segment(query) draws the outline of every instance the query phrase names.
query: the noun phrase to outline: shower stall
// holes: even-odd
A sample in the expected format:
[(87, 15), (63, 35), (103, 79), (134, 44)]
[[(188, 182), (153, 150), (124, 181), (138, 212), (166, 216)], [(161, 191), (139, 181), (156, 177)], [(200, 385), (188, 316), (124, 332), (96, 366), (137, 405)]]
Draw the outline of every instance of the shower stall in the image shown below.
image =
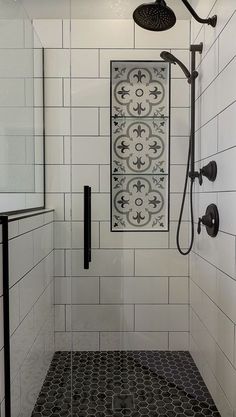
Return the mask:
[[(0, 307), (3, 311), (0, 321), (0, 400), (2, 417), (178, 417), (191, 416), (234, 417), (236, 410), (235, 326), (236, 322), (235, 299), (236, 292), (235, 249), (236, 224), (233, 213), (236, 199), (234, 179), (235, 123), (235, 48), (228, 50), (228, 39), (235, 34), (235, 7), (230, 0), (207, 2), (201, 0), (189, 2), (197, 15), (188, 12), (186, 2), (166, 1), (173, 10), (169, 30), (148, 30), (138, 23), (134, 13), (142, 2), (135, 0), (50, 0), (1, 0), (0, 5), (0, 137), (2, 152), (0, 159), (0, 208), (1, 232), (0, 263), (3, 273), (0, 277)], [(156, 1), (151, 7), (166, 7), (163, 1)], [(182, 203), (184, 187), (186, 196), (184, 208)]]

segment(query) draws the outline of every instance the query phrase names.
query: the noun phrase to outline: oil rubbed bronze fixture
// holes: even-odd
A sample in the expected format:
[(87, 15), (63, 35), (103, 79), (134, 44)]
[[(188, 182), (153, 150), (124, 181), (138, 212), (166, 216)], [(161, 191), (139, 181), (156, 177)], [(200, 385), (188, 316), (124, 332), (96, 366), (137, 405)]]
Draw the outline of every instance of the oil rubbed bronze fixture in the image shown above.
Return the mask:
[(211, 204), (207, 207), (205, 215), (203, 215), (200, 219), (199, 217), (198, 225), (198, 229), (197, 230), (199, 235), (201, 232), (201, 225), (204, 225), (209, 236), (214, 237), (216, 237), (218, 233), (219, 229), (219, 215), (217, 207), (215, 204)]
[[(191, 125), (188, 156), (186, 174), (183, 195), (178, 224), (176, 240), (178, 250), (183, 255), (188, 255), (192, 249), (194, 238), (194, 225), (193, 202), (193, 188), (196, 177), (198, 179), (201, 186), (203, 181), (203, 175), (211, 181), (215, 181), (217, 174), (217, 166), (215, 161), (211, 161), (208, 165), (203, 167), (199, 172), (195, 170), (195, 90), (196, 78), (198, 77), (198, 73), (196, 70), (196, 53), (202, 53), (203, 45), (202, 43), (190, 46), (191, 60), (191, 70), (189, 71), (184, 64), (173, 55), (165, 50), (160, 55), (163, 60), (175, 65), (179, 65), (186, 77), (188, 82), (191, 86)], [(180, 246), (180, 232), (188, 185), (189, 177), (190, 179), (190, 202), (191, 224), (191, 238), (189, 248), (185, 251), (182, 250)]]
[[(174, 11), (168, 6), (164, 0), (156, 0), (155, 2), (143, 4), (137, 7), (133, 14), (133, 18), (136, 24), (144, 29), (152, 31), (163, 31), (167, 30), (171, 28), (175, 25), (176, 21), (176, 17)], [(217, 22), (217, 16), (215, 15), (206, 19), (200, 18), (192, 7), (187, 0), (182, 0), (182, 1), (192, 15), (199, 23), (211, 25), (213, 27), (215, 27)]]

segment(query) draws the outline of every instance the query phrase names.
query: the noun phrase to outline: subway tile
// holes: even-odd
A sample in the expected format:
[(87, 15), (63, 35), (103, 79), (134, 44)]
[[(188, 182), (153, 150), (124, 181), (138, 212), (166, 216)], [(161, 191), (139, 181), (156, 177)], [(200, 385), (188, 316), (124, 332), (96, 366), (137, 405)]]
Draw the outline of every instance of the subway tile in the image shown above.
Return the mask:
[[(92, 198), (91, 202), (92, 210), (92, 221), (109, 221), (110, 219), (110, 196), (109, 194), (97, 193), (92, 193)], [(82, 220), (83, 222), (83, 203), (84, 199), (83, 194), (72, 194), (72, 218), (74, 221), (78, 220)], [(69, 217), (66, 218), (69, 219)]]
[(108, 108), (101, 108), (99, 114), (100, 134), (101, 135), (108, 136), (110, 133), (110, 109)]
[(18, 227), (19, 234), (23, 234), (28, 232), (32, 230), (40, 227), (43, 226), (44, 222), (44, 218), (43, 214), (41, 215), (34, 216), (19, 220), (19, 229)]
[[(63, 48), (70, 48), (70, 20), (69, 18), (67, 19), (63, 19), (62, 22), (62, 26), (63, 38), (62, 42), (63, 44)], [(68, 9), (66, 13), (70, 14), (69, 11), (69, 6)]]
[(75, 135), (82, 135), (80, 136), (86, 135), (90, 136), (93, 135), (97, 136), (99, 132), (98, 131), (98, 109), (94, 108), (72, 108), (72, 134)]
[(65, 251), (63, 250), (54, 250), (54, 268), (55, 276), (64, 276), (65, 274)]
[(45, 77), (69, 77), (70, 75), (70, 50), (68, 49), (46, 49), (45, 52)]
[(33, 311), (31, 311), (25, 318), (21, 323), (12, 336), (11, 341), (11, 374), (13, 379), (18, 372), (20, 367), (25, 359), (30, 346), (32, 346), (35, 338), (35, 334), (34, 321)]
[[(180, 244), (182, 248), (188, 248), (190, 240), (189, 235), (190, 226), (189, 228), (189, 222), (185, 222), (183, 221), (181, 225), (179, 237)], [(177, 247), (177, 241), (176, 243), (177, 237), (177, 232), (178, 222), (170, 222), (169, 241), (169, 248), (174, 249), (178, 248)]]
[(189, 277), (170, 277), (169, 280), (169, 303), (174, 304), (188, 304), (189, 302)]
[(100, 76), (99, 75), (99, 50), (93, 49), (72, 49), (71, 52), (71, 76), (74, 77), (80, 77), (87, 78), (91, 77), (91, 78)]
[(235, 141), (236, 133), (236, 120), (235, 116), (236, 108), (236, 103), (233, 103), (230, 107), (226, 108), (219, 116), (218, 121), (219, 119), (218, 135), (219, 133), (218, 150), (218, 151), (222, 151), (228, 148), (234, 147), (236, 144), (236, 139)]
[(134, 328), (134, 307), (131, 305), (126, 306), (112, 305), (114, 306), (106, 305), (108, 306), (103, 305), (95, 306), (91, 305), (85, 306), (73, 305), (71, 309), (72, 327), (73, 332), (74, 331), (132, 331)]
[(199, 159), (207, 158), (208, 157), (217, 153), (217, 142), (218, 138), (217, 125), (217, 118), (215, 118), (209, 122), (198, 131), (197, 134), (199, 138), (200, 142), (201, 154)]
[(171, 135), (174, 136), (189, 136), (189, 109), (187, 108), (172, 108), (171, 111)]
[(174, 137), (172, 136), (170, 140), (170, 150), (171, 148), (170, 157), (170, 163), (175, 165), (182, 164), (186, 164), (187, 158), (188, 157), (189, 139), (188, 137)]
[(236, 323), (236, 308), (235, 304), (236, 290), (236, 281), (229, 277), (221, 271), (217, 270), (217, 296), (215, 300), (216, 303), (223, 312), (235, 323)]
[(72, 241), (71, 238), (71, 223), (69, 222), (55, 222), (54, 225), (54, 248), (57, 249), (67, 249), (71, 248)]
[[(71, 244), (73, 249), (80, 249), (84, 248), (84, 222), (73, 222), (72, 225), (72, 240)], [(94, 248), (99, 248), (99, 241), (100, 237), (99, 232), (99, 223), (93, 221), (91, 224), (91, 232), (92, 236), (91, 247)]]
[[(190, 68), (190, 57), (189, 46), (186, 50), (180, 49), (171, 49), (171, 53), (176, 57), (182, 62), (183, 62), (186, 67), (189, 68)], [(186, 83), (186, 79), (184, 74), (181, 68), (177, 65), (173, 65), (171, 69), (171, 77), (174, 78), (184, 78)]]
[(191, 255), (190, 266), (191, 271), (190, 275), (192, 280), (208, 295), (208, 297), (214, 300), (216, 299), (217, 287), (216, 268), (208, 262), (196, 254), (192, 253)]
[(235, 384), (235, 370), (228, 360), (227, 358), (219, 348), (212, 337), (208, 332), (194, 312), (192, 312), (191, 317), (192, 334), (194, 338), (197, 342), (199, 346), (204, 363), (210, 365), (211, 370), (215, 376), (217, 381), (231, 404), (234, 404), (235, 400), (234, 388)]
[[(13, 48), (17, 49), (20, 48), (24, 48), (24, 32), (23, 19), (21, 19), (17, 17), (17, 18), (3, 19), (3, 22), (1, 28), (0, 35), (1, 33), (0, 40), (1, 38), (0, 44), (0, 48)], [(4, 11), (3, 14), (4, 16)]]
[(46, 186), (46, 192), (56, 193), (65, 192), (70, 192), (70, 166), (68, 165), (47, 165), (46, 168), (46, 175), (47, 179)]
[(183, 189), (186, 172), (186, 166), (180, 165), (172, 165), (170, 168), (170, 192), (179, 192), (179, 193), (183, 192)]
[(190, 280), (190, 293), (191, 299), (190, 303), (192, 308), (199, 317), (204, 324), (210, 334), (215, 340), (221, 349), (231, 362), (233, 363), (234, 337), (234, 324), (213, 302)]
[(137, 61), (142, 60), (151, 61), (160, 60), (160, 54), (161, 50), (156, 49), (148, 50), (144, 49), (140, 50), (130, 49), (100, 49), (100, 76), (106, 78), (110, 78), (110, 61), (132, 60)]
[(47, 136), (45, 142), (45, 151), (46, 165), (51, 164), (63, 164), (63, 137), (61, 136)]
[(235, 57), (236, 53), (236, 49), (234, 44), (235, 43), (231, 44), (231, 40), (234, 38), (235, 34), (236, 18), (236, 14), (234, 13), (232, 17), (220, 35), (219, 40), (219, 70), (221, 71), (231, 60), (231, 59)]
[(100, 346), (101, 350), (106, 351), (113, 351), (122, 350), (126, 351), (145, 350), (145, 351), (152, 350), (168, 350), (168, 332), (100, 332)]
[(41, 41), (44, 48), (62, 48), (62, 20), (56, 19), (35, 19), (33, 22), (34, 27)]
[(110, 79), (94, 79), (84, 78), (82, 79), (71, 79), (71, 88), (72, 106), (82, 106), (86, 107), (89, 106), (100, 107), (104, 106), (109, 106), (110, 100)]
[(95, 20), (85, 19), (81, 20), (77, 20), (71, 19), (71, 47), (75, 48), (132, 48), (134, 45), (134, 33), (133, 26), (134, 24), (132, 20), (107, 20), (101, 19)]
[(51, 223), (33, 231), (34, 259), (34, 264), (38, 263), (40, 261), (48, 255), (53, 249), (53, 223)]
[(64, 194), (61, 193), (55, 194), (50, 193), (46, 193), (46, 207), (49, 208), (53, 208), (54, 210), (55, 221), (56, 220), (64, 220), (65, 216), (64, 209), (65, 211), (64, 204)]
[(109, 193), (110, 191), (110, 165), (100, 165), (100, 192), (105, 192)]
[(218, 194), (218, 205), (220, 220), (220, 230), (226, 233), (230, 233), (231, 234), (236, 235), (236, 220), (235, 216), (236, 204), (236, 192), (223, 192)]
[(135, 48), (156, 48), (157, 46), (162, 49), (177, 48), (189, 48), (189, 36), (190, 24), (188, 20), (178, 20), (175, 26), (168, 31), (160, 32), (155, 32), (147, 31), (136, 25), (135, 26)]
[(170, 332), (169, 335), (169, 350), (172, 351), (189, 351), (189, 332)]
[(83, 164), (81, 165), (90, 164), (109, 164), (110, 158), (110, 142), (109, 137), (85, 137), (87, 138), (79, 137), (72, 137), (72, 164)]
[(99, 191), (99, 167), (96, 165), (73, 165), (72, 168), (72, 192), (83, 192), (84, 190), (84, 186), (88, 184), (91, 188), (93, 193)]
[(72, 293), (71, 288), (71, 278), (69, 277), (55, 277), (54, 292), (55, 290), (55, 304), (71, 304), (71, 297)]
[(188, 313), (189, 307), (180, 305), (135, 305), (135, 330), (138, 331), (188, 331)]
[(100, 295), (102, 304), (168, 304), (168, 277), (101, 277), (100, 284)]
[(72, 300), (72, 304), (99, 304), (99, 278), (97, 277), (72, 277), (71, 282)]
[[(226, 151), (217, 154), (214, 158), (217, 164), (218, 174), (216, 179), (214, 183), (208, 181), (204, 181), (203, 186), (203, 191), (208, 191), (212, 192), (221, 191), (235, 191), (236, 188), (234, 179), (236, 174), (236, 166), (235, 162), (236, 154), (236, 146), (235, 148), (226, 150)], [(202, 166), (211, 161), (209, 160), (202, 162)]]
[[(182, 199), (182, 193), (170, 193), (170, 208), (169, 206), (170, 214), (170, 219), (173, 221), (178, 220), (179, 218), (180, 211)], [(189, 220), (189, 203), (190, 202), (186, 201), (183, 213), (183, 221)]]
[(68, 108), (59, 108), (54, 107), (50, 108), (47, 108), (45, 112), (45, 125), (46, 135), (69, 135), (70, 133), (70, 109)]
[(12, 334), (20, 324), (20, 297), (19, 284), (15, 284), (10, 290), (9, 295), (9, 303), (10, 303), (9, 307), (10, 311), (9, 315), (10, 321), (10, 334)]
[(65, 331), (65, 306), (63, 305), (55, 305), (54, 310), (55, 308), (55, 332), (60, 331)]
[(197, 82), (198, 82), (199, 89), (198, 94), (200, 95), (214, 80), (217, 76), (219, 71), (218, 72), (219, 63), (218, 65), (219, 59), (219, 50), (218, 39), (212, 46), (211, 48), (201, 62), (199, 69), (199, 77)]
[(9, 243), (9, 273), (10, 285), (14, 284), (33, 267), (33, 232), (24, 235), (11, 240)]
[(172, 79), (171, 88), (171, 106), (176, 107), (189, 107), (189, 101), (190, 95), (189, 86), (185, 79)]
[(100, 225), (100, 244), (101, 248), (125, 248), (168, 248), (168, 233), (160, 233), (140, 232), (133, 233), (131, 232), (120, 232), (112, 233), (110, 223), (106, 222), (102, 222)]
[(57, 333), (56, 331), (55, 336), (55, 342), (56, 344), (55, 349), (60, 351), (64, 350), (81, 351), (99, 351), (99, 332), (63, 332)]
[(68, 250), (66, 254), (67, 260), (67, 275), (78, 276), (134, 276), (134, 250), (98, 250), (94, 249), (92, 252), (92, 261), (90, 265), (90, 269), (88, 271), (84, 270), (83, 265), (83, 250), (73, 250), (71, 254), (71, 269), (70, 266), (70, 254)]
[(161, 249), (159, 250), (136, 250), (135, 263), (136, 276), (188, 276), (188, 259), (182, 256), (175, 250), (170, 249), (170, 250)]
[[(203, 228), (201, 235), (197, 236), (196, 243), (196, 247), (197, 253), (209, 262), (229, 275), (234, 278), (235, 276), (235, 237), (221, 232), (218, 233), (217, 237), (213, 240), (209, 239), (209, 237)], [(227, 248), (227, 251), (224, 249)]]
[(62, 79), (56, 78), (46, 78), (45, 81), (45, 106), (48, 107), (61, 107), (63, 104), (63, 96), (62, 83)]

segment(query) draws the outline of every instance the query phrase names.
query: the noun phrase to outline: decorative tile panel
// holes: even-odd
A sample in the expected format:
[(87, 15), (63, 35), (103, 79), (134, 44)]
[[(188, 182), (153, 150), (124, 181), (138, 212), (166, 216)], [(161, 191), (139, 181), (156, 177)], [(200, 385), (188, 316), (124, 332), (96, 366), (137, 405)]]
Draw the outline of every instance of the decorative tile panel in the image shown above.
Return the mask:
[(113, 61), (112, 68), (112, 117), (119, 117), (123, 116), (128, 117), (158, 117), (169, 116), (169, 64), (167, 64), (162, 61), (144, 62), (140, 61), (135, 62), (123, 61)]
[(169, 88), (170, 80), (169, 71), (170, 65), (161, 61), (136, 61), (111, 61), (111, 172), (112, 176), (111, 187), (111, 231), (168, 231), (169, 223), (169, 182), (168, 178), (169, 170)]
[(133, 231), (139, 229), (147, 231), (148, 230), (164, 230), (168, 221), (167, 216), (168, 187), (167, 183), (168, 177), (165, 175), (112, 175), (112, 226), (113, 230), (120, 230)]
[(157, 118), (139, 118), (135, 119), (131, 118), (113, 119), (112, 124), (112, 135), (113, 147), (112, 170), (113, 174), (132, 174), (137, 173), (146, 174), (168, 174), (168, 158), (169, 154), (168, 143), (166, 139), (168, 135), (169, 119), (165, 117), (156, 119)]

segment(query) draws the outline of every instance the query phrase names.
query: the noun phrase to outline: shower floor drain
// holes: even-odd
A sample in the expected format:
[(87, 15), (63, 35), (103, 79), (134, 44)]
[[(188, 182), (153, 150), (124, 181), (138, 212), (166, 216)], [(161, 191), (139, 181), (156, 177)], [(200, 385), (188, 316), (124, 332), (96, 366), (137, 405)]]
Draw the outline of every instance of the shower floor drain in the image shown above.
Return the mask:
[(133, 410), (134, 408), (134, 398), (132, 394), (118, 394), (113, 397), (113, 410), (127, 410), (125, 409)]

